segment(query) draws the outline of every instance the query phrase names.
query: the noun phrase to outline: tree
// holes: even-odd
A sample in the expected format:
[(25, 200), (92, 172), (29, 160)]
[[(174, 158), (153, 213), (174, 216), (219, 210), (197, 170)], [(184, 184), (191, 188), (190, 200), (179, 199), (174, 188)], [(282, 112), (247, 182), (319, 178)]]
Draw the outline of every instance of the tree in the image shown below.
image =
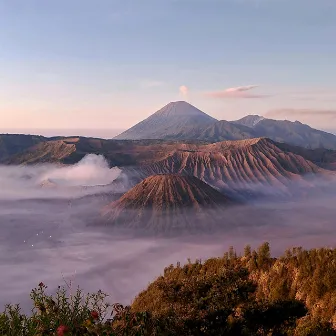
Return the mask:
[(251, 256), (251, 247), (250, 245), (246, 245), (244, 249), (244, 256), (249, 259)]
[(268, 242), (264, 242), (258, 249), (257, 254), (258, 255), (257, 259), (257, 263), (260, 268), (265, 269), (269, 264), (270, 259), (271, 257), (270, 250), (270, 246)]

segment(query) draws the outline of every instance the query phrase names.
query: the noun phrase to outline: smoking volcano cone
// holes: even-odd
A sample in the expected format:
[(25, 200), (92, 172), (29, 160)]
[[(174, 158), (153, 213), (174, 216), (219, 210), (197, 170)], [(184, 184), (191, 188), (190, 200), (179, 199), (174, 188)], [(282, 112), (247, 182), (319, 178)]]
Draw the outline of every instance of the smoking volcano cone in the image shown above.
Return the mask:
[(235, 202), (204, 182), (193, 176), (184, 176), (173, 174), (166, 175), (156, 175), (148, 177), (122, 196), (119, 200), (107, 205), (102, 211), (102, 216), (103, 220), (107, 225), (118, 226), (124, 228), (135, 228), (145, 232), (149, 231), (157, 233), (184, 232), (196, 232), (200, 231), (207, 232), (213, 230), (219, 222), (223, 222), (223, 211), (230, 206), (236, 204)]

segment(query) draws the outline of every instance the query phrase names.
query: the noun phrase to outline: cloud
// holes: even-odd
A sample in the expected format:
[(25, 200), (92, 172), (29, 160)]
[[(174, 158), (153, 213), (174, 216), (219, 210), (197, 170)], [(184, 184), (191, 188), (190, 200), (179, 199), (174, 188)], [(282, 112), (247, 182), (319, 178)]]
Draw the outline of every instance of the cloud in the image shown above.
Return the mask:
[(0, 183), (1, 187), (0, 194), (0, 200), (31, 199), (35, 198), (42, 199), (58, 198), (77, 197), (93, 194), (99, 191), (113, 189), (112, 182), (121, 176), (121, 170), (116, 167), (110, 169), (107, 162), (103, 156), (93, 154), (89, 154), (76, 164), (71, 166), (60, 166), (52, 164), (43, 164), (32, 166), (0, 166)]
[(189, 92), (189, 88), (187, 86), (183, 85), (179, 87), (179, 91), (181, 95), (185, 98), (187, 97)]
[(59, 186), (78, 187), (89, 187), (106, 185), (112, 182), (120, 175), (121, 171), (117, 167), (110, 169), (106, 159), (102, 155), (88, 154), (79, 162), (72, 166), (54, 168), (42, 176), (42, 181), (51, 181)]
[(241, 98), (245, 99), (254, 98), (263, 98), (268, 97), (268, 95), (254, 94), (249, 93), (248, 91), (252, 90), (258, 87), (257, 85), (250, 85), (248, 86), (233, 87), (220, 91), (207, 92), (205, 95), (212, 98), (218, 98), (222, 99), (231, 98), (241, 99)]
[(225, 92), (229, 93), (238, 92), (242, 92), (251, 90), (258, 87), (257, 85), (251, 85), (249, 86), (244, 86), (229, 88), (224, 91)]

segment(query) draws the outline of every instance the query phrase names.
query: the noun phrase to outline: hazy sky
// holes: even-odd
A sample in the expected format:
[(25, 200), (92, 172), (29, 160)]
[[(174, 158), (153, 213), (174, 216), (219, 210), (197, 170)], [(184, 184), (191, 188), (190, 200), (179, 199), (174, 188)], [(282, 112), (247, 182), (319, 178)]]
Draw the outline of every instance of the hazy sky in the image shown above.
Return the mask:
[(324, 129), (336, 129), (336, 0), (47, 0), (0, 0), (0, 128), (5, 129), (65, 129), (124, 129), (146, 117), (170, 101), (185, 99), (216, 118), (232, 120), (248, 114), (264, 114), (270, 111), (273, 117), (298, 119)]

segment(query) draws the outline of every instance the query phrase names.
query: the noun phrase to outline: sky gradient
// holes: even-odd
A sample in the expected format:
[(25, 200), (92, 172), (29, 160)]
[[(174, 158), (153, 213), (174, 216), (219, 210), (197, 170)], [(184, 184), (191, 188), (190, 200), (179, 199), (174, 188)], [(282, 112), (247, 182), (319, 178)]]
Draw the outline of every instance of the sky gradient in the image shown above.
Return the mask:
[(218, 119), (234, 120), (249, 114), (269, 115), (273, 118), (300, 120), (320, 129), (336, 130), (336, 0), (330, 0), (105, 0), (0, 0), (0, 130), (63, 129), (125, 129), (140, 121), (171, 101), (185, 99), (207, 113)]

